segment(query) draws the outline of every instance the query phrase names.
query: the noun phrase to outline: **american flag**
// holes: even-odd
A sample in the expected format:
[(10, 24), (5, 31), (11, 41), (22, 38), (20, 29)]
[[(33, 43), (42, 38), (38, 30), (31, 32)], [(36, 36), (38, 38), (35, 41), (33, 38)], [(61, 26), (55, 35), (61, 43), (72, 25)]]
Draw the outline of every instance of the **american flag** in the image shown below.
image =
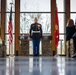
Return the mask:
[(8, 28), (9, 40), (9, 44), (12, 44), (13, 37), (12, 30), (13, 32), (12, 20), (12, 5), (11, 7), (9, 19)]

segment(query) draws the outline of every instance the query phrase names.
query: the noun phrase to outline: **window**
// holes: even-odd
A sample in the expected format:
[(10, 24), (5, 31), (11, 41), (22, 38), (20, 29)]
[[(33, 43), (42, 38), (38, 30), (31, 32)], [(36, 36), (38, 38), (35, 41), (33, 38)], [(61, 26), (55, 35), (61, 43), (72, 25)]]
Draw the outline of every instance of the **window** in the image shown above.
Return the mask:
[[(14, 47), (15, 49), (15, 44), (14, 40), (15, 34), (15, 0), (6, 0), (6, 16), (5, 29), (5, 35), (6, 47), (6, 51), (7, 55), (12, 54), (10, 53), (14, 54), (14, 49), (15, 51)], [(10, 14), (11, 6), (12, 6), (12, 20), (13, 32), (13, 40), (11, 48), (13, 50), (10, 50), (9, 39), (8, 29), (9, 21)], [(12, 5), (11, 4), (12, 2)]]
[(15, 0), (6, 0), (6, 12), (10, 12), (11, 6), (11, 2), (12, 4), (12, 12), (15, 12)]
[(65, 18), (65, 14), (63, 13), (58, 13), (59, 25), (59, 33), (64, 33), (64, 29), (65, 21), (64, 23)]
[[(57, 52), (58, 54), (65, 54), (65, 40), (64, 37), (65, 37), (65, 31), (64, 31), (65, 30), (65, 10), (64, 10), (64, 3), (66, 2), (64, 0), (56, 0), (56, 3), (57, 3), (57, 8), (58, 8), (58, 19), (59, 19), (59, 44), (57, 49)], [(61, 50), (62, 50), (62, 51)], [(62, 53), (61, 53), (62, 52)]]
[[(43, 33), (47, 33), (45, 34), (50, 33), (51, 35), (51, 0), (20, 0), (20, 34), (28, 34), (29, 33), (30, 25), (34, 22), (34, 18), (37, 17), (38, 18), (38, 22), (42, 25)], [(29, 54), (32, 54), (33, 53), (32, 44), (30, 40), (29, 45)], [(41, 47), (42, 44), (40, 44), (40, 55), (42, 53), (41, 50), (42, 50)]]
[[(58, 14), (59, 20), (59, 34), (60, 32), (59, 39), (58, 52), (60, 55), (61, 53), (61, 49), (62, 51), (63, 55), (65, 52), (65, 43), (64, 45), (65, 41), (64, 36), (65, 38), (64, 32), (65, 34), (64, 29), (64, 22), (65, 24), (64, 20), (65, 14), (64, 13), (60, 13)], [(61, 48), (61, 47), (62, 47), (63, 48)]]
[(34, 18), (37, 17), (38, 17), (38, 20), (41, 25), (42, 25), (43, 33), (51, 33), (51, 14), (49, 13), (21, 13), (20, 16), (20, 31), (21, 35), (22, 33), (26, 34), (24, 33), (28, 34), (29, 33), (30, 25), (34, 22)]
[(76, 24), (75, 25), (76, 22), (76, 13), (71, 13), (70, 15), (72, 20), (73, 18), (74, 21), (75, 26)]
[(58, 8), (58, 12), (64, 12), (64, 0), (56, 0), (56, 3)]
[(70, 3), (71, 7), (70, 5), (71, 12), (76, 12), (76, 6), (75, 8), (76, 4), (76, 0), (70, 0)]
[(44, 0), (46, 1), (42, 0), (28, 0), (30, 1), (26, 0), (20, 0), (20, 33), (25, 33), (25, 34), (29, 33), (29, 29), (32, 22), (33, 23), (34, 22), (34, 18), (37, 17), (38, 17), (39, 24), (40, 22), (42, 25), (43, 33), (51, 33), (51, 5), (49, 4), (51, 4), (50, 0)]
[(50, 12), (51, 9), (50, 8), (51, 4), (50, 6), (51, 2), (50, 1), (52, 0), (20, 0), (20, 12)]

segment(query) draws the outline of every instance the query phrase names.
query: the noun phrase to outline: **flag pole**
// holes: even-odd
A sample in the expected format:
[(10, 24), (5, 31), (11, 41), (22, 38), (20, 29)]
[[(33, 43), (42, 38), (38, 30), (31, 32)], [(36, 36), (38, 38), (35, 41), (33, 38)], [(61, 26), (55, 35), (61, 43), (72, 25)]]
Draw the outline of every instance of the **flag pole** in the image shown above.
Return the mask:
[[(12, 42), (10, 45), (9, 43), (9, 53), (10, 51), (9, 55), (11, 56), (12, 52), (11, 53), (12, 49), (11, 51), (12, 47), (11, 49)], [(12, 8), (13, 2), (10, 3), (11, 7), (10, 8)], [(11, 9), (10, 10), (10, 11), (12, 15)], [(9, 40), (10, 42), (10, 37)]]

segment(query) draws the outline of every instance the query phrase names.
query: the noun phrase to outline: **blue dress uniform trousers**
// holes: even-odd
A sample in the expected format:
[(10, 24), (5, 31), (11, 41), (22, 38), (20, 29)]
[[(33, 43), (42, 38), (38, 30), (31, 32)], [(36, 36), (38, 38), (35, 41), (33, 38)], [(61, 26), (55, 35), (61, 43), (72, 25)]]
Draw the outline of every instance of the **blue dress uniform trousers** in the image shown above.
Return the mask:
[(39, 49), (40, 39), (36, 40), (32, 40), (33, 42), (33, 55), (35, 56), (39, 56)]

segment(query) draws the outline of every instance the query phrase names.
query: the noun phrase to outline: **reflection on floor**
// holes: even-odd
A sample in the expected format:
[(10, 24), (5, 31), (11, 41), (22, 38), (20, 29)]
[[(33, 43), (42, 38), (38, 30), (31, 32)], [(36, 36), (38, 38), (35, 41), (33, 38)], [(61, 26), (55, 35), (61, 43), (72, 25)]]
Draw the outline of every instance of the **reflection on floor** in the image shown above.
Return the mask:
[(14, 57), (16, 56), (12, 57), (0, 58), (0, 75), (76, 75), (76, 59), (74, 58), (75, 59), (71, 58), (59, 57), (55, 58), (51, 57)]

